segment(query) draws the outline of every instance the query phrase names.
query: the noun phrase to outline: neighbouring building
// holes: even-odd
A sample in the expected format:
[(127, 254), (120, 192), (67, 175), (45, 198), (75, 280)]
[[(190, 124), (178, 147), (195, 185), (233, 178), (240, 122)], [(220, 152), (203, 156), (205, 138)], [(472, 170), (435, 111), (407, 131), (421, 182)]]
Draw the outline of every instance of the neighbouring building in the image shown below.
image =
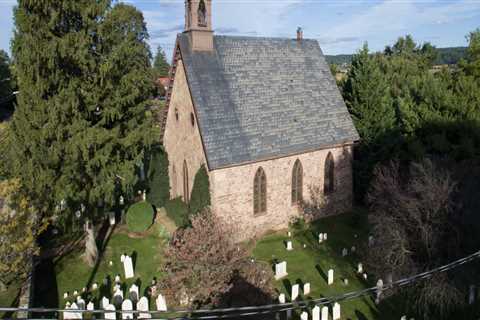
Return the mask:
[(210, 178), (211, 206), (214, 213), (237, 227), (241, 240), (257, 236), (267, 231), (285, 228), (294, 216), (299, 215), (302, 201), (309, 201), (315, 189), (328, 201), (320, 215), (327, 215), (349, 210), (352, 205), (352, 152), (354, 143), (359, 137), (327, 63), (317, 41), (305, 39), (299, 28), (296, 39), (222, 36), (213, 35), (211, 0), (190, 0), (185, 3), (186, 14), (185, 31), (177, 36), (167, 95), (167, 105), (163, 125), (162, 140), (169, 157), (169, 170), (172, 198), (182, 197), (184, 201), (189, 202), (195, 174), (203, 163), (206, 167)]

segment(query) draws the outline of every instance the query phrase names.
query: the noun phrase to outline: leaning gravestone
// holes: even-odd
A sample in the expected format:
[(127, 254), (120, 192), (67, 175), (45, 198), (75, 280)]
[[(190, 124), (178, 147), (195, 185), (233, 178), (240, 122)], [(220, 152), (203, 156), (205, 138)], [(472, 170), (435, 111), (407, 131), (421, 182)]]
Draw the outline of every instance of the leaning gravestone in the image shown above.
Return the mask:
[(340, 304), (336, 303), (335, 303), (333, 307), (333, 320), (339, 320), (341, 317), (341, 309)]
[(328, 319), (329, 317), (329, 310), (327, 306), (323, 306), (325, 307), (322, 307), (321, 312), (321, 320), (330, 320)]
[(116, 312), (115, 314), (116, 309), (114, 305), (112, 304), (110, 304), (104, 309), (108, 311), (114, 311), (112, 312), (108, 312), (104, 313), (104, 318), (107, 320), (116, 320)]
[(308, 313), (306, 312), (302, 312), (300, 318), (302, 320), (308, 320)]
[(137, 285), (133, 284), (132, 285), (129, 290), (130, 299), (134, 302), (137, 302), (138, 300), (139, 293), (139, 289)]
[(332, 285), (334, 281), (334, 271), (335, 270), (331, 269), (329, 270), (328, 271), (328, 285)]
[(133, 305), (131, 300), (127, 299), (123, 301), (122, 306), (122, 319), (133, 319), (133, 313), (127, 311), (132, 311), (133, 309)]
[(310, 283), (305, 283), (303, 286), (303, 294), (305, 295), (309, 295), (311, 290), (310, 289)]
[(278, 280), (288, 275), (287, 270), (287, 265), (286, 261), (284, 261), (275, 265), (275, 280)]
[(299, 286), (300, 285), (296, 284), (294, 286), (293, 284), (291, 291), (292, 289), (291, 294), (291, 300), (293, 301), (297, 299), (299, 294)]
[(320, 308), (319, 306), (315, 306), (312, 310), (312, 320), (320, 320)]
[(159, 294), (156, 300), (156, 303), (157, 311), (167, 311), (167, 307), (165, 298), (160, 294)]
[(148, 313), (149, 309), (149, 302), (147, 298), (146, 297), (142, 297), (137, 304), (137, 310), (139, 311), (143, 311), (138, 314), (138, 319), (150, 319), (152, 314)]
[(132, 260), (130, 256), (126, 256), (124, 262), (125, 278), (128, 279), (133, 278), (134, 276), (133, 264)]

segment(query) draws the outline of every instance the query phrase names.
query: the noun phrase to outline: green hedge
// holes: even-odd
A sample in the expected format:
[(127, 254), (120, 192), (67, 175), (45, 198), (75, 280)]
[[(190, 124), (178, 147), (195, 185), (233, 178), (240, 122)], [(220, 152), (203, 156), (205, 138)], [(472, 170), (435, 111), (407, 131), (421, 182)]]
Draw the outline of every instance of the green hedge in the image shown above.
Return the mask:
[(189, 213), (187, 205), (180, 199), (182, 198), (178, 198), (173, 200), (168, 200), (165, 204), (165, 209), (168, 217), (169, 217), (173, 220), (177, 227), (184, 227), (188, 225), (189, 225)]
[(147, 230), (153, 223), (154, 216), (154, 212), (153, 208), (151, 204), (147, 202), (139, 202), (134, 204), (128, 209), (127, 214), (126, 220), (128, 228), (131, 232), (143, 232)]
[(209, 179), (207, 171), (204, 165), (202, 165), (195, 175), (193, 188), (192, 189), (191, 197), (189, 206), (191, 214), (195, 214), (207, 207), (210, 206), (211, 201), (210, 196), (209, 183)]
[(169, 163), (167, 154), (161, 147), (157, 146), (151, 149), (149, 157), (148, 164), (148, 189), (147, 200), (151, 203), (158, 208), (164, 207), (166, 202), (170, 197), (170, 188), (168, 170)]

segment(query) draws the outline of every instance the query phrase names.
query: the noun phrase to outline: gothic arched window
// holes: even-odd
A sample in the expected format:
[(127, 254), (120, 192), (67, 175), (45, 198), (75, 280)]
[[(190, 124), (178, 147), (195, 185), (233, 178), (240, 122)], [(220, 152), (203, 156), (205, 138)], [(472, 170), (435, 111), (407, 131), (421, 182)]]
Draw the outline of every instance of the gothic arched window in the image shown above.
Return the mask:
[(189, 202), (189, 186), (188, 169), (187, 165), (186, 160), (184, 160), (183, 169), (183, 198), (184, 202), (188, 204)]
[(301, 162), (297, 159), (294, 165), (292, 175), (292, 205), (296, 205), (301, 203), (303, 199), (303, 168)]
[(324, 194), (329, 194), (333, 192), (334, 191), (335, 181), (335, 175), (334, 171), (335, 169), (335, 165), (333, 156), (330, 152), (327, 156), (325, 163), (324, 174)]
[(198, 25), (201, 27), (206, 27), (207, 25), (206, 17), (207, 11), (206, 13), (206, 8), (204, 0), (200, 0), (199, 6), (198, 9)]
[(267, 203), (266, 176), (264, 170), (260, 167), (255, 174), (253, 191), (254, 213), (255, 215), (259, 214), (266, 213), (267, 207)]

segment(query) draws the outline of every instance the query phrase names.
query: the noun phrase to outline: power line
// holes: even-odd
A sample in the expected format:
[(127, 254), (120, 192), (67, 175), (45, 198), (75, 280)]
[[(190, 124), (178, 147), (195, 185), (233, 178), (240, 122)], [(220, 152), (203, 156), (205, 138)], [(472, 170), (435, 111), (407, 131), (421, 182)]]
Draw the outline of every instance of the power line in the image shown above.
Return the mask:
[[(322, 298), (306, 301), (293, 302), (282, 304), (274, 304), (259, 306), (233, 308), (192, 310), (190, 309), (172, 309), (164, 312), (156, 311), (144, 311), (134, 310), (128, 311), (118, 310), (114, 311), (108, 310), (87, 310), (65, 309), (43, 308), (0, 308), (0, 312), (24, 312), (43, 313), (58, 312), (81, 313), (96, 313), (100, 314), (111, 313), (131, 313), (133, 314), (146, 313), (153, 315), (162, 314), (190, 314), (194, 315), (201, 314), (210, 314), (206, 316), (196, 317), (193, 319), (223, 319), (235, 317), (259, 315), (264, 314), (268, 314), (306, 308), (311, 305), (321, 306), (330, 304), (334, 302), (346, 301), (358, 298), (364, 296), (382, 292), (398, 287), (403, 287), (411, 284), (417, 281), (430, 278), (435, 274), (445, 272), (470, 262), (480, 257), (480, 250), (470, 255), (447, 264), (422, 273), (385, 284), (381, 289), (376, 286), (327, 298)], [(224, 315), (210, 315), (213, 313), (229, 313)], [(170, 319), (191, 319), (187, 317), (177, 318)]]

